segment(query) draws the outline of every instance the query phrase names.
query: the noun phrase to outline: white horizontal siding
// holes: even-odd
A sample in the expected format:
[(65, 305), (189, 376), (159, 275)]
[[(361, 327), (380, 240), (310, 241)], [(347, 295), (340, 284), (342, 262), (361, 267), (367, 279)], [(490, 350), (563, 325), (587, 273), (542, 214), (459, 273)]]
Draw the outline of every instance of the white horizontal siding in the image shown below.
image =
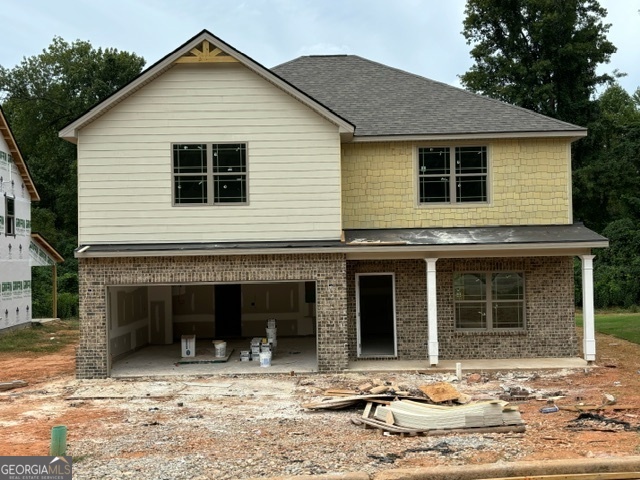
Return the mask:
[[(78, 147), (79, 243), (141, 242), (235, 241), (338, 239), (341, 231), (340, 204), (340, 144), (338, 128), (271, 84), (239, 65), (177, 65), (80, 131)], [(172, 172), (171, 143), (244, 142), (248, 149), (248, 205), (172, 206)]]

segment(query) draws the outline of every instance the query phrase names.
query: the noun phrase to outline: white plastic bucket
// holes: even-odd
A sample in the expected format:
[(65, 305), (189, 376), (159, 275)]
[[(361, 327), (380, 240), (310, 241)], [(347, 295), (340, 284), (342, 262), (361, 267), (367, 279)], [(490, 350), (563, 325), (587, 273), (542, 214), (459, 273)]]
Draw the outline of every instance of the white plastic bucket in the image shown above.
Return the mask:
[(260, 367), (270, 367), (271, 365), (271, 359), (272, 355), (270, 351), (260, 352)]
[(215, 356), (218, 357), (222, 357), (226, 356), (226, 342), (219, 342), (214, 345), (215, 347)]

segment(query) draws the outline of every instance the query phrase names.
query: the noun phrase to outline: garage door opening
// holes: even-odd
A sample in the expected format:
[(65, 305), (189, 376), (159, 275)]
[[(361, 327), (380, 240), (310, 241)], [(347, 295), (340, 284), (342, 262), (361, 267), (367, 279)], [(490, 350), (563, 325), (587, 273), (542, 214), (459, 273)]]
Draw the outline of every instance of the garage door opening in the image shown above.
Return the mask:
[[(108, 286), (108, 330), (111, 376), (225, 373), (273, 373), (317, 370), (316, 339), (316, 286), (314, 281), (291, 282), (158, 285), (148, 286)], [(258, 368), (259, 361), (241, 361), (241, 352), (251, 350), (251, 338), (265, 338), (268, 319), (276, 319), (277, 339), (270, 368)], [(195, 357), (182, 359), (181, 344), (184, 336), (195, 338)], [(214, 340), (226, 342), (228, 358), (225, 362), (215, 357)]]

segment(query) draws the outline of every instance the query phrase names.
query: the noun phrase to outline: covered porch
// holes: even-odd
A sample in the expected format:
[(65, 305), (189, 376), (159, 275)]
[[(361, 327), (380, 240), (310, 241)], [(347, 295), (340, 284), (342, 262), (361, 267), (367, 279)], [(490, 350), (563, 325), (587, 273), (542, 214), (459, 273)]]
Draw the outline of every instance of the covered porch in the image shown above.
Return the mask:
[[(543, 226), (430, 229), (355, 230), (345, 232), (346, 244), (356, 247), (347, 257), (349, 356), (349, 370), (364, 362), (391, 363), (427, 358), (428, 367), (441, 367), (451, 362), (484, 361), (515, 366), (513, 359), (547, 359), (547, 363), (562, 363), (560, 359), (575, 360), (579, 353), (575, 324), (573, 260), (579, 258), (582, 266), (584, 323), (581, 365), (595, 361), (595, 343), (593, 297), (593, 248), (607, 247), (608, 241), (580, 224)], [(386, 350), (371, 350), (377, 345), (366, 336), (376, 330), (388, 338)], [(388, 278), (385, 296), (389, 307), (379, 301), (384, 277)], [(380, 278), (377, 292), (371, 294), (371, 278)], [(373, 310), (362, 306), (370, 297), (375, 298)]]

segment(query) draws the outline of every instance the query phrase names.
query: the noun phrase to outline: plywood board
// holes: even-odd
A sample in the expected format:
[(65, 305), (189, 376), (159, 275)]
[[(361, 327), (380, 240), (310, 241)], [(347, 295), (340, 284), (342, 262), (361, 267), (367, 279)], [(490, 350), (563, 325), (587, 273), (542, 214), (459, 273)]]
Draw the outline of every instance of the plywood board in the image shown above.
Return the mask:
[(445, 382), (441, 382), (430, 385), (423, 385), (418, 387), (425, 395), (435, 403), (439, 403), (457, 400), (462, 394), (450, 384)]

